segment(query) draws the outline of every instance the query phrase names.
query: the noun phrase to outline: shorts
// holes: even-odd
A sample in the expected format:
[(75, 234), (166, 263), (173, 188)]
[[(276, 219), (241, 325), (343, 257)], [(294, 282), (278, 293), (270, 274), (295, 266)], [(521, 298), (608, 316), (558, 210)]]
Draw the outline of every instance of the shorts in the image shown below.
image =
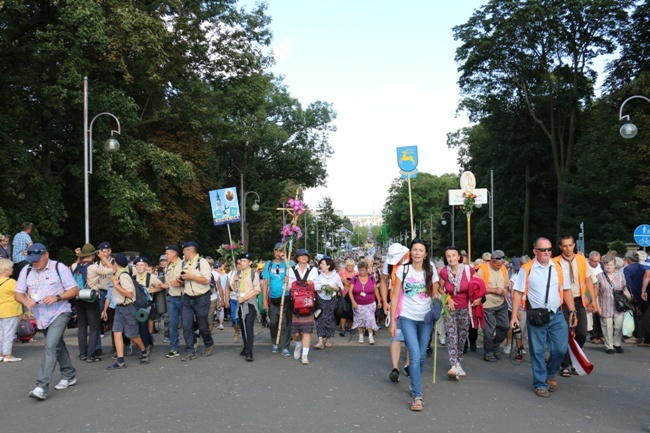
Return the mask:
[(139, 337), (139, 330), (138, 323), (136, 319), (136, 307), (133, 305), (124, 306), (118, 305), (115, 309), (115, 313), (112, 331), (115, 332), (121, 332), (126, 338), (134, 338)]
[(396, 335), (396, 337), (391, 337), (390, 340), (392, 342), (403, 342), (404, 340), (403, 334), (400, 328), (399, 318), (396, 323), (397, 330)]
[(221, 302), (219, 298), (215, 299), (217, 300), (211, 300), (208, 312), (208, 323), (212, 323), (214, 319), (214, 312), (221, 309)]

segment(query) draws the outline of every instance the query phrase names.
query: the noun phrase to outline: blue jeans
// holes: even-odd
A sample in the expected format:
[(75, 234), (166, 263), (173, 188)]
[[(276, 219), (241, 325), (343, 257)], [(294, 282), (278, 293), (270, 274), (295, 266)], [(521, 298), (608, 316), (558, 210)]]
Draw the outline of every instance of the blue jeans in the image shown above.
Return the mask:
[(57, 361), (61, 372), (61, 378), (67, 380), (73, 379), (76, 375), (76, 371), (71, 361), (63, 336), (72, 313), (62, 313), (44, 330), (45, 338), (43, 356), (40, 368), (37, 376), (36, 385), (47, 392)]
[(179, 334), (179, 330), (178, 332), (183, 307), (183, 303), (181, 297), (175, 297), (167, 296), (168, 312), (169, 333), (170, 345), (170, 349), (178, 352), (180, 347)]
[(416, 321), (400, 316), (399, 321), (404, 338), (404, 342), (407, 347), (410, 359), (410, 383), (414, 398), (422, 398), (422, 394), (421, 375), (426, 357), (426, 350), (433, 327), (433, 323), (426, 323), (423, 321)]
[[(529, 344), (530, 354), (533, 372), (533, 385), (534, 389), (548, 389), (547, 379), (553, 379), (559, 369), (565, 354), (568, 348), (568, 325), (561, 311), (551, 314), (551, 319), (549, 323), (540, 326), (532, 325), (527, 318)], [(545, 351), (548, 346), (550, 354), (547, 363), (544, 362)]]
[[(100, 306), (100, 316), (101, 314), (102, 309), (103, 310), (105, 302), (107, 295), (107, 291), (105, 290), (99, 290), (100, 303), (99, 308)], [(96, 347), (96, 351), (98, 351), (102, 349), (102, 343), (101, 338), (98, 338), (97, 341)], [(100, 334), (103, 335), (104, 333), (103, 322), (100, 317)]]
[(183, 307), (182, 314), (183, 334), (185, 342), (185, 354), (194, 353), (194, 345), (196, 341), (196, 335), (194, 331), (194, 321), (196, 321), (200, 335), (206, 348), (211, 347), (214, 343), (209, 327), (208, 317), (208, 313), (210, 305), (210, 292), (193, 299), (184, 294), (182, 298)]

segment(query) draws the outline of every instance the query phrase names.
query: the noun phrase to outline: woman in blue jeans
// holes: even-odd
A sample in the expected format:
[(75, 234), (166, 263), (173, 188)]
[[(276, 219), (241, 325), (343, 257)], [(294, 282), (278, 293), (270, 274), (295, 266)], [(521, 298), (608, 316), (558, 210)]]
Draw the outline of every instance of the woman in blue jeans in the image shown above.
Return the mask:
[(426, 355), (426, 351), (434, 323), (425, 323), (424, 318), (431, 308), (432, 297), (438, 297), (437, 289), (438, 279), (437, 271), (430, 260), (429, 248), (424, 240), (416, 238), (410, 244), (410, 261), (400, 266), (395, 273), (397, 279), (394, 289), (397, 294), (397, 302), (391, 303), (391, 322), (389, 330), (391, 337), (397, 337), (396, 321), (399, 317), (401, 328), (410, 358), (410, 389), (412, 394), (411, 411), (422, 411), (423, 405), (421, 375)]

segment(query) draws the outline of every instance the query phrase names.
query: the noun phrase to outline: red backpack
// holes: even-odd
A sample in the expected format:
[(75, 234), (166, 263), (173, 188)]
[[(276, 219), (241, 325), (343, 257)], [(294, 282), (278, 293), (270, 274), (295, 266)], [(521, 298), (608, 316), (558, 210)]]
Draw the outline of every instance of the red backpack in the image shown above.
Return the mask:
[(293, 282), (290, 289), (290, 295), (293, 301), (293, 310), (295, 314), (302, 316), (306, 316), (313, 313), (315, 302), (315, 288), (313, 284), (308, 283), (306, 279), (312, 268), (308, 268), (305, 274), (305, 279), (301, 279), (295, 267), (293, 270), (297, 280)]

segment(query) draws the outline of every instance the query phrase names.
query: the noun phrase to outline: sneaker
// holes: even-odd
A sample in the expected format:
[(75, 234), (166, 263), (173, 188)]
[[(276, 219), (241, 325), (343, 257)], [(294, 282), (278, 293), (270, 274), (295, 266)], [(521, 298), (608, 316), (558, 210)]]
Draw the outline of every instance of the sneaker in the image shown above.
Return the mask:
[(17, 357), (13, 356), (11, 357), (5, 357), (1, 360), (4, 362), (18, 362), (22, 360), (22, 358)]
[(133, 344), (129, 344), (131, 345), (127, 346), (125, 352), (126, 356), (132, 356), (133, 354)]
[(456, 365), (455, 365), (451, 367), (447, 374), (448, 378), (458, 381), (460, 376), (458, 371)]
[(194, 360), (195, 358), (196, 360), (196, 355), (193, 353), (188, 353), (181, 357), (181, 361), (185, 362)]
[(374, 345), (375, 343), (374, 336), (373, 334), (369, 334), (368, 340), (370, 345)]
[(458, 363), (454, 366), (456, 372), (459, 377), (464, 377), (466, 376), (466, 372), (462, 369), (462, 367), (460, 363)]
[(484, 356), (484, 361), (493, 363), (498, 362), (498, 360), (493, 353), (486, 353)]
[(409, 365), (406, 365), (404, 368), (404, 372), (405, 376), (410, 377), (410, 374)]
[(525, 355), (527, 353), (523, 347), (522, 346), (521, 351), (522, 355)]
[(287, 357), (291, 356), (291, 354), (289, 350), (287, 349), (283, 349), (281, 353), (281, 354), (283, 357)]
[(399, 378), (400, 374), (398, 369), (397, 368), (393, 368), (389, 375), (389, 379), (393, 382), (395, 383), (399, 382)]
[(149, 362), (149, 354), (148, 352), (146, 353), (141, 353), (139, 357), (140, 359), (140, 364), (148, 364)]
[(523, 359), (524, 352), (523, 349), (519, 348), (518, 348), (515, 356), (515, 360), (518, 361), (522, 361)]
[(62, 390), (67, 388), (76, 384), (77, 382), (76, 378), (73, 378), (68, 380), (62, 379), (61, 380), (54, 388), (54, 389), (58, 390)]
[(86, 361), (87, 359), (87, 357), (83, 355), (79, 355), (78, 358), (81, 361)]
[(511, 345), (506, 344), (506, 345), (503, 352), (504, 354), (509, 355), (511, 352)]
[(356, 335), (356, 330), (352, 329), (349, 331), (352, 336)]
[(345, 337), (346, 333), (345, 334), (345, 330), (341, 330), (339, 333), (339, 336), (344, 337)]
[(278, 353), (279, 351), (279, 347), (276, 345), (272, 345), (272, 353)]
[(87, 363), (100, 362), (103, 360), (99, 357), (97, 356), (93, 356), (86, 359), (86, 361)]
[(172, 358), (180, 356), (180, 353), (178, 351), (174, 350), (170, 350), (165, 356), (168, 358)]
[(213, 350), (213, 346), (204, 347), (204, 348), (202, 352), (202, 356), (206, 357), (210, 356)]
[(166, 337), (163, 339), (163, 343), (170, 343), (170, 339), (167, 337)]
[(300, 359), (302, 351), (302, 346), (296, 346), (294, 350), (294, 352), (293, 356), (295, 360), (296, 360)]
[(439, 341), (440, 346), (444, 346), (446, 345), (446, 341), (445, 337), (441, 337), (440, 336)]
[(126, 363), (121, 363), (117, 362), (112, 365), (107, 367), (107, 370), (114, 370), (127, 368), (127, 367)]
[(498, 351), (500, 350), (495, 350), (494, 355), (494, 356), (497, 360), (501, 360), (502, 358), (502, 352)]
[(32, 398), (43, 401), (46, 400), (46, 393), (44, 389), (40, 387), (36, 387), (29, 393), (29, 397)]
[(358, 341), (359, 344), (363, 344), (364, 342), (364, 338), (363, 334), (359, 334)]
[(223, 324), (220, 324), (218, 327), (219, 330), (224, 330), (224, 328)]
[(308, 357), (309, 356), (305, 355), (301, 357), (303, 358), (302, 359), (301, 361), (302, 365), (308, 365), (309, 363)]

